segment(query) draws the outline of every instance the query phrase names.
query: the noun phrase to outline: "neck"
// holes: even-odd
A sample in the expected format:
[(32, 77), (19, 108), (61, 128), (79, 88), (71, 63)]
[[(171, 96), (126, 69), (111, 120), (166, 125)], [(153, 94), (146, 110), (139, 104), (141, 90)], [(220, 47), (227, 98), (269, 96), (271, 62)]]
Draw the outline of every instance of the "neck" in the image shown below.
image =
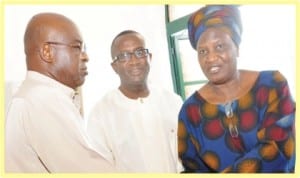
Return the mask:
[(231, 101), (235, 99), (239, 96), (240, 90), (240, 84), (241, 86), (240, 79), (240, 75), (239, 71), (237, 71), (232, 78), (232, 79), (222, 84), (216, 84), (209, 82), (209, 85), (214, 93), (214, 94), (218, 96), (222, 102), (222, 103), (226, 103)]
[(142, 84), (144, 85), (127, 86), (119, 86), (119, 90), (127, 97), (133, 99), (143, 98), (148, 96), (149, 94), (149, 90), (147, 84)]

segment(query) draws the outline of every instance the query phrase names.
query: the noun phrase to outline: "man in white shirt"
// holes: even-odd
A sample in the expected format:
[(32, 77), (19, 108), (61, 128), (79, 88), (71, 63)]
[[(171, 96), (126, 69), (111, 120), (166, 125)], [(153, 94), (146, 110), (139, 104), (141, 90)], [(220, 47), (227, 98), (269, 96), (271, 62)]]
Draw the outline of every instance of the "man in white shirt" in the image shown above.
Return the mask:
[(141, 34), (134, 31), (128, 30), (122, 32), (115, 37), (112, 43), (111, 50), (112, 61), (111, 65), (115, 72), (119, 75), (121, 84), (118, 89), (113, 90), (105, 95), (95, 106), (92, 111), (88, 120), (87, 129), (90, 136), (95, 143), (96, 147), (120, 172), (133, 173), (171, 173), (180, 172), (182, 168), (181, 164), (178, 160), (177, 151), (177, 120), (182, 101), (180, 97), (174, 93), (164, 90), (148, 86), (147, 82), (147, 78), (150, 68), (150, 62), (152, 55), (145, 47), (145, 41)]
[(83, 84), (87, 73), (87, 68), (85, 64), (88, 60), (83, 41), (78, 29), (74, 23), (69, 19), (59, 14), (51, 13), (42, 13), (34, 16), (28, 23), (24, 37), (24, 42), (27, 66), (28, 71), (26, 77), (10, 103), (7, 115), (5, 132), (5, 168), (6, 172), (21, 173), (53, 173), (106, 172), (116, 172), (110, 163), (101, 156), (93, 147), (88, 139), (86, 131), (83, 126), (83, 120), (78, 109), (73, 101), (76, 88)]

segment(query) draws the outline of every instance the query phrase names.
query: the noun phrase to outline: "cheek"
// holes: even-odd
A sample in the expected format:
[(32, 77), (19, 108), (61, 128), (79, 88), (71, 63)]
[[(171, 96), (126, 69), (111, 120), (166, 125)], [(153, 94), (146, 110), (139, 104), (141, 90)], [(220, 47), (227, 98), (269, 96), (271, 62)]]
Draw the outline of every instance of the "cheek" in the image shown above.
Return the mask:
[(150, 63), (146, 62), (148, 63), (145, 63), (144, 67), (146, 75), (150, 70)]
[(200, 67), (203, 72), (204, 70), (204, 62), (202, 60), (198, 59), (198, 62)]
[(123, 66), (117, 66), (116, 68), (115, 66), (115, 71), (117, 75), (120, 75), (118, 76), (122, 79), (127, 79), (128, 77), (127, 76), (127, 72), (125, 67)]
[(236, 68), (237, 61), (237, 57), (236, 53), (232, 53), (230, 56), (226, 56), (229, 58), (226, 58), (230, 61), (228, 61), (234, 69), (235, 68)]
[(231, 60), (232, 58), (232, 63), (236, 63), (236, 61), (239, 56), (239, 52), (238, 48), (234, 47), (232, 47), (232, 49), (228, 54), (228, 56)]
[(64, 75), (69, 76), (77, 75), (77, 74), (79, 70), (79, 64), (78, 60), (74, 59), (76, 58), (64, 57), (66, 58), (61, 59), (60, 63), (58, 63), (58, 67), (60, 68), (61, 73), (64, 73)]
[(80, 63), (78, 62), (72, 61), (74, 62), (70, 63), (70, 72), (73, 76), (73, 78), (77, 78), (81, 76), (80, 69)]

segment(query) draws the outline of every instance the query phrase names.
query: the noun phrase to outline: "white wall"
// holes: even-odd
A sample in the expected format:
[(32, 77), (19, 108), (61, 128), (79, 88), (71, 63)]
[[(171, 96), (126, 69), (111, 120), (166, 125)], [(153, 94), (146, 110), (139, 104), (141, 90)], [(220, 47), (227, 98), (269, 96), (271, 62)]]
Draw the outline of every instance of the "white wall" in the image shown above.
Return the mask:
[(274, 4), (270, 5), (244, 5), (240, 6), (240, 9), (243, 27), (242, 41), (240, 47), (240, 55), (238, 63), (239, 68), (258, 70), (278, 70), (285, 75), (288, 81), (292, 95), (296, 100), (296, 5), (290, 4), (291, 5), (283, 4), (278, 5)]
[(72, 19), (78, 26), (87, 45), (87, 50), (90, 60), (87, 65), (88, 65), (89, 74), (83, 87), (83, 95), (85, 116), (87, 116), (91, 108), (100, 97), (107, 91), (118, 86), (119, 82), (119, 78), (113, 71), (110, 65), (111, 60), (110, 53), (110, 45), (113, 38), (120, 32), (126, 29), (132, 29), (142, 33), (145, 37), (147, 46), (153, 54), (152, 57), (151, 70), (149, 76), (149, 81), (154, 84), (171, 90), (173, 89), (169, 61), (165, 26), (164, 9), (164, 5), (81, 5), (77, 6), (73, 5), (56, 6), (14, 5), (5, 5), (5, 71), (6, 93), (6, 98), (11, 97), (12, 88), (16, 87), (20, 81), (24, 79), (26, 73), (25, 58), (23, 50), (23, 37), (26, 25), (32, 16), (40, 12), (56, 12), (61, 13)]
[[(23, 36), (26, 24), (33, 15), (39, 12), (49, 11), (61, 13), (69, 17), (78, 25), (87, 44), (88, 53), (90, 60), (88, 64), (89, 70), (89, 74), (83, 88), (83, 94), (85, 113), (87, 115), (91, 108), (100, 97), (107, 91), (118, 86), (119, 80), (117, 76), (110, 67), (110, 45), (112, 40), (116, 34), (125, 29), (133, 29), (139, 31), (145, 36), (147, 44), (153, 55), (151, 71), (149, 77), (150, 82), (165, 88), (172, 90), (172, 81), (170, 71), (164, 19), (164, 5), (142, 5), (138, 6), (134, 5), (84, 5), (76, 6), (72, 5), (54, 6), (14, 5), (5, 5), (5, 74), (6, 90), (6, 97), (10, 97), (13, 90), (24, 77), (26, 72), (25, 63), (25, 58), (23, 50)], [(289, 82), (292, 93), (295, 99), (296, 87), (296, 40), (295, 36), (296, 14), (296, 9), (295, 5), (244, 5), (240, 7), (244, 31), (242, 37), (242, 42), (240, 47), (239, 68), (258, 70), (278, 69), (285, 75)]]

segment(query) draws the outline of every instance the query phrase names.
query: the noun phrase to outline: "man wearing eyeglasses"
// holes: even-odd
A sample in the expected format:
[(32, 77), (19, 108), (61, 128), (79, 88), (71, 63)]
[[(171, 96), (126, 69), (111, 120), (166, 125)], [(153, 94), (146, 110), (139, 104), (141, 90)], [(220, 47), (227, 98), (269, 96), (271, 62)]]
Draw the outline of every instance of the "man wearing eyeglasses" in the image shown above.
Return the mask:
[(109, 92), (95, 105), (90, 115), (87, 126), (88, 133), (95, 143), (96, 147), (104, 156), (108, 160), (116, 167), (118, 171), (126, 173), (173, 173), (181, 171), (181, 165), (178, 161), (177, 150), (177, 123), (178, 113), (182, 103), (181, 98), (173, 93), (147, 85), (147, 78), (150, 68), (150, 62), (152, 59), (152, 55), (146, 47), (143, 36), (136, 31), (126, 30), (117, 35), (114, 39), (111, 46), (112, 66), (113, 70), (119, 75), (120, 81), (120, 87)]
[(101, 172), (115, 172), (111, 164), (102, 157), (91, 145), (86, 132), (83, 126), (83, 120), (80, 114), (79, 110), (73, 102), (76, 88), (83, 84), (87, 73), (86, 63), (88, 58), (82, 38), (75, 24), (69, 19), (59, 14), (49, 13), (42, 13), (34, 16), (28, 23), (24, 38), (24, 42), (27, 66), (27, 72), (26, 77), (13, 98), (8, 110), (6, 122), (5, 151), (5, 171), (11, 173), (60, 173)]

